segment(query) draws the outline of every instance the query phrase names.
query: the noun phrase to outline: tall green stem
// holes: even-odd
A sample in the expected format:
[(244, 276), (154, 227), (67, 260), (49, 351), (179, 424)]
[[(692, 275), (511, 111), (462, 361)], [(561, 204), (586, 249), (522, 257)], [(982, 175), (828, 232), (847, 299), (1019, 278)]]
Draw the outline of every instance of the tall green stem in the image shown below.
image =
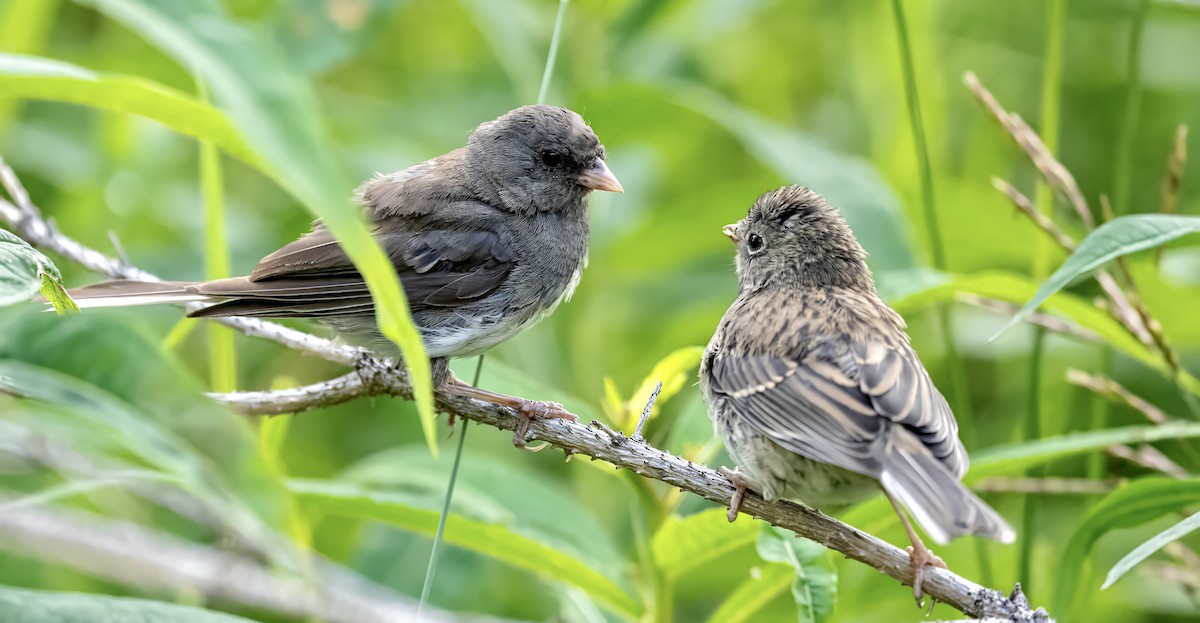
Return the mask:
[[(1048, 7), (1040, 121), (1041, 138), (1050, 154), (1058, 152), (1059, 125), (1061, 105), (1061, 80), (1063, 65), (1063, 48), (1068, 0), (1050, 0)], [(1057, 431), (1059, 427), (1050, 420), (1052, 413), (1042, 408), (1041, 381), (1044, 353), (1045, 331), (1040, 327), (1035, 330), (1033, 347), (1030, 356), (1029, 398), (1024, 433), (1025, 440), (1032, 440)], [(1022, 537), (1019, 560), (1018, 579), (1026, 586), (1037, 586), (1031, 577), (1038, 525), (1037, 518), (1036, 495), (1028, 494), (1024, 499)], [(1044, 237), (1038, 237), (1035, 242), (1034, 255), (1034, 272), (1037, 280), (1045, 279), (1048, 273), (1052, 249), (1050, 241)], [(1038, 211), (1047, 217), (1052, 215), (1054, 204), (1053, 188), (1041, 180), (1037, 186), (1036, 202)], [(1032, 476), (1045, 476), (1045, 468), (1035, 468), (1028, 473)]]
[[(200, 141), (199, 171), (205, 214), (205, 277), (209, 280), (221, 279), (230, 276), (230, 266), (228, 244), (226, 232), (222, 172), (219, 152), (215, 146), (206, 141)], [(211, 386), (213, 391), (225, 393), (235, 391), (237, 387), (237, 366), (233, 330), (216, 323), (208, 323), (208, 334)], [(199, 90), (201, 99), (207, 99), (207, 92), (202, 82)]]
[(1132, 212), (1129, 204), (1130, 182), (1132, 175), (1132, 159), (1133, 143), (1137, 128), (1141, 105), (1141, 94), (1140, 73), (1144, 24), (1149, 0), (1139, 0), (1130, 24), (1129, 42), (1126, 57), (1127, 80), (1123, 115), (1116, 147), (1116, 158), (1112, 174), (1113, 184), (1112, 188), (1114, 213), (1118, 215)]

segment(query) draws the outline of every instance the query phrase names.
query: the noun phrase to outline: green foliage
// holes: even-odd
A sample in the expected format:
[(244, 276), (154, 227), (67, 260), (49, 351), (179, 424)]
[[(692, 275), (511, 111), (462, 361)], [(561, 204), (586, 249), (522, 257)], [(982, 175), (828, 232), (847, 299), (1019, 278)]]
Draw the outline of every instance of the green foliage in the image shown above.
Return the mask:
[(1065, 616), (1074, 603), (1088, 563), (1088, 555), (1097, 541), (1107, 533), (1115, 529), (1137, 526), (1193, 503), (1200, 498), (1200, 479), (1183, 480), (1163, 478), (1146, 478), (1131, 482), (1110, 494), (1090, 509), (1080, 522), (1065, 549), (1061, 565), (1058, 569), (1058, 591), (1055, 598), (1055, 608)]
[[(812, 186), (842, 210), (865, 247), (881, 293), (906, 319), (913, 344), (939, 388), (953, 399), (973, 458), (967, 484), (1003, 485), (1027, 474), (1132, 482), (1109, 497), (1029, 494), (1037, 511), (1029, 593), (1058, 617), (1107, 623), (1197, 619), (1181, 584), (1151, 575), (1174, 563), (1162, 554), (1137, 564), (1167, 538), (1194, 550), (1197, 535), (1168, 514), (1195, 509), (1147, 467), (1104, 454), (1113, 444), (1155, 448), (1191, 475), (1200, 471), (1192, 444), (1200, 425), (1175, 420), (1189, 408), (1173, 384), (1198, 392), (1200, 253), (1189, 238), (1163, 247), (1161, 267), (1144, 253), (1123, 256), (1141, 299), (1179, 355), (1184, 372), (1176, 377), (1157, 348), (1136, 338), (1095, 299), (1102, 292), (1079, 269), (1042, 283), (1052, 264), (1090, 265), (1189, 230), (1200, 212), (1200, 158), (1185, 164), (1175, 221), (1156, 214), (1169, 143), (1179, 123), (1200, 127), (1196, 79), (1178, 59), (1200, 56), (1200, 12), (1176, 2), (903, 2), (908, 70), (897, 55), (896, 4), (809, 0), (634, 2), (574, 1), (563, 14), (560, 52), (545, 100), (579, 110), (597, 131), (627, 194), (592, 196), (590, 262), (575, 297), (543, 322), (490, 352), (480, 385), (507, 394), (561, 402), (585, 422), (598, 419), (629, 433), (657, 381), (665, 384), (644, 435), (657, 447), (712, 466), (731, 463), (714, 438), (693, 376), (701, 349), (736, 292), (731, 248), (719, 228), (741, 217), (760, 193), (788, 182)], [(399, 291), (348, 202), (354, 182), (455, 149), (475, 125), (535, 98), (560, 3), (547, 0), (433, 2), (205, 0), (195, 2), (0, 0), (0, 150), (61, 232), (174, 280), (240, 273), (323, 217), (359, 256), (394, 316), (387, 328), (413, 349)], [(417, 598), (450, 462), (425, 449), (438, 432), (428, 407), (383, 397), (251, 424), (204, 399), (201, 390), (285, 388), (345, 374), (346, 369), (225, 332), (210, 350), (209, 323), (183, 320), (175, 309), (92, 310), (59, 318), (23, 301), (62, 292), (50, 261), (5, 238), (0, 249), (0, 321), (0, 487), (9, 507), (71, 505), (219, 549), (232, 533), (265, 554), (281, 575), (304, 579), (308, 550), (390, 591)], [(800, 585), (798, 571), (820, 579), (829, 558), (744, 516), (730, 525), (722, 508), (586, 457), (515, 453), (508, 435), (481, 429), (470, 434), (430, 606), (509, 619), (580, 621), (777, 621), (833, 604), (821, 582)], [(1026, 156), (959, 84), (969, 69), (1052, 146), (1089, 200), (1112, 195), (1122, 217), (1088, 234), (1069, 209), (1055, 203)], [(864, 566), (836, 558), (837, 621), (919, 618), (908, 591)], [(56, 590), (163, 596), (0, 548), (0, 583)], [(958, 574), (1000, 588), (1017, 580), (1018, 547), (986, 546), (968, 537), (937, 551)], [(1002, 342), (985, 341), (1006, 319), (973, 304), (980, 298), (1031, 307), (1090, 332), (1099, 345), (1047, 331), (1034, 378), (1032, 332), (1019, 326)], [(1105, 373), (1170, 416), (1161, 427), (1122, 403), (1093, 418), (1094, 396), (1063, 381), (1067, 368)], [(1075, 257), (1060, 253), (988, 183), (997, 174), (1019, 188), (1081, 246)], [(886, 500), (874, 499), (846, 510), (822, 509), (898, 545), (906, 537)], [(150, 485), (187, 498), (215, 519), (200, 522), (141, 494)], [(63, 452), (97, 467), (86, 473), (28, 459), (28, 447)], [(1084, 571), (1110, 568), (1125, 556), (1122, 580), (1101, 593)], [(925, 150), (917, 150), (904, 103), (918, 95)], [(299, 620), (222, 601), (210, 606), (278, 623)], [(1018, 494), (985, 494), (1008, 520), (1018, 522)], [(1033, 399), (1047, 427), (1037, 439), (1020, 437)], [(69, 286), (98, 278), (54, 256)], [(1143, 505), (1161, 510), (1151, 524), (1121, 511)], [(945, 269), (925, 267), (940, 238)], [(470, 379), (474, 360), (454, 363), (459, 379)], [(940, 605), (931, 618), (960, 618)]]
[(64, 290), (59, 271), (47, 257), (31, 247), (28, 243), (6, 230), (0, 229), (0, 307), (28, 301), (36, 294), (41, 294), (53, 307), (58, 314), (78, 312), (79, 308)]
[(794, 567), (795, 574), (792, 584), (792, 594), (797, 606), (799, 623), (816, 623), (827, 620), (832, 612), (836, 598), (837, 575), (825, 565), (824, 559), (826, 551), (824, 547), (812, 541), (800, 538), (786, 530), (763, 525), (758, 538), (757, 551), (765, 561), (785, 563)]
[(1200, 513), (1195, 513), (1159, 533), (1136, 548), (1116, 563), (1107, 575), (1101, 589), (1107, 589), (1138, 564), (1168, 544), (1182, 538), (1200, 527)]
[(64, 593), (0, 587), (0, 618), (8, 623), (93, 623), (97, 621), (109, 621), (125, 623), (154, 623), (164, 621), (180, 623), (252, 623), (250, 619), (243, 618), (201, 609), (140, 599), (121, 598), (77, 593)]
[(1188, 234), (1200, 232), (1200, 217), (1175, 215), (1147, 214), (1123, 216), (1103, 224), (1085, 238), (1062, 266), (1040, 287), (1038, 291), (1005, 326), (993, 339), (1023, 320), (1046, 300), (1068, 285), (1076, 278), (1093, 270), (1114, 259), (1140, 251), (1154, 248)]

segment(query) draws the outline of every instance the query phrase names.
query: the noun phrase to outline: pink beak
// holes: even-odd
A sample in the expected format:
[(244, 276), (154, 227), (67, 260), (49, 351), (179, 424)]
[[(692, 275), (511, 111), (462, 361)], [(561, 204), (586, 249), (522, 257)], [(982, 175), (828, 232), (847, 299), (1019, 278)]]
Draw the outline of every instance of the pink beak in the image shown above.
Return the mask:
[(623, 187), (601, 158), (597, 158), (594, 165), (582, 173), (578, 179), (578, 183), (587, 188), (595, 190), (623, 193)]

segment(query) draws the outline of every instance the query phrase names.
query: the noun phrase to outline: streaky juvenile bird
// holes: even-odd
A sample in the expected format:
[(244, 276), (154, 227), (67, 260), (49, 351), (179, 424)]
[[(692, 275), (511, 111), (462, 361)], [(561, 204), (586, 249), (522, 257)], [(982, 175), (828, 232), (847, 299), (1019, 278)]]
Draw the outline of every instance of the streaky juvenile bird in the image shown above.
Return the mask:
[[(522, 107), (477, 127), (464, 147), (393, 174), (379, 175), (363, 184), (356, 192), (376, 239), (395, 266), (432, 365), (435, 385), (450, 384), (454, 390), (480, 399), (517, 408), (527, 425), (531, 415), (560, 416), (565, 413), (556, 404), (522, 401), (458, 383), (449, 372), (448, 359), (478, 355), (534, 323), (572, 295), (586, 262), (588, 235), (587, 198), (592, 190), (624, 191), (605, 163), (605, 149), (581, 116), (565, 108), (539, 105)], [(316, 319), (331, 326), (344, 337), (383, 356), (396, 356), (396, 348), (377, 328), (372, 298), (364, 280), (328, 229), (318, 221), (311, 232), (262, 259), (248, 276), (205, 282), (162, 282), (110, 281), (70, 291), (81, 307), (127, 306), (154, 303), (206, 302), (214, 304), (188, 314), (194, 317), (237, 316)], [(523, 425), (513, 442), (523, 444)]]
[(841, 216), (816, 193), (802, 186), (789, 186), (763, 194), (739, 223), (725, 226), (724, 233), (735, 242), (739, 295), (722, 319), (703, 356), (699, 378), (713, 424), (739, 470), (721, 469), (738, 488), (728, 515), (734, 521), (745, 488), (759, 492), (767, 502), (786, 497), (823, 507), (855, 503), (882, 489), (900, 517), (909, 537), (915, 597), (920, 600), (925, 565), (946, 566), (923, 545), (904, 512), (906, 508), (938, 544), (969, 533), (1010, 544), (1016, 535), (1007, 522), (959, 481), (969, 466), (955, 418), (910, 345), (903, 319), (879, 298), (862, 248)]

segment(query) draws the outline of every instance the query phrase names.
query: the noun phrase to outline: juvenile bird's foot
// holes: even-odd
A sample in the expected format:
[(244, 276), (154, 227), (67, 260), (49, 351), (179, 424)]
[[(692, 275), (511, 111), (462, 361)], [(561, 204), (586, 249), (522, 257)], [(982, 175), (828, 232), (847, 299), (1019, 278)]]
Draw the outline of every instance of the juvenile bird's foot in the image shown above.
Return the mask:
[(731, 499), (727, 515), (728, 521), (732, 523), (737, 518), (745, 493), (753, 484), (747, 476), (736, 468), (732, 469), (722, 466), (717, 470), (733, 484), (735, 491)]
[(516, 447), (525, 448), (528, 429), (531, 421), (536, 418), (543, 419), (563, 419), (575, 422), (580, 421), (577, 416), (569, 412), (559, 403), (544, 401), (534, 401), (492, 392), (468, 385), (451, 376), (449, 390), (459, 395), (514, 409), (517, 413), (518, 423), (515, 429), (513, 443)]
[(915, 601), (920, 606), (924, 595), (923, 588), (923, 582), (924, 572), (927, 566), (932, 566), (947, 569), (946, 563), (917, 540), (916, 545), (909, 546), (905, 550), (909, 555), (913, 576), (913, 589)]

